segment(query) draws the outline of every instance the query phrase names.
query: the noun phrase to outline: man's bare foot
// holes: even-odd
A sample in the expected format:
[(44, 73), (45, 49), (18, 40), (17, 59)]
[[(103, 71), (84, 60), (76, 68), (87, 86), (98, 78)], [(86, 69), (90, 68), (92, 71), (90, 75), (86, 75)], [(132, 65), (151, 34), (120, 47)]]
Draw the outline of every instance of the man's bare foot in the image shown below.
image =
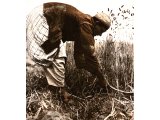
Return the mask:
[(71, 98), (72, 97), (70, 93), (68, 93), (66, 89), (64, 87), (60, 88), (60, 91), (59, 92), (61, 96), (62, 97), (64, 102), (68, 102)]

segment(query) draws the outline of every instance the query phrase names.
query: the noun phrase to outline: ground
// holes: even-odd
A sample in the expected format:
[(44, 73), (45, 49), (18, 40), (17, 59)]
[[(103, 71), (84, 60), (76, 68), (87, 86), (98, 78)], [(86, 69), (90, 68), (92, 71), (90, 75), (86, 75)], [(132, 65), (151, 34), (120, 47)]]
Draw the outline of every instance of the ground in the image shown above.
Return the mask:
[(49, 89), (50, 87), (47, 82), (45, 77), (41, 66), (29, 64), (30, 62), (27, 63), (26, 68), (26, 116), (27, 120), (133, 120), (134, 108), (134, 98), (133, 94), (134, 84), (134, 70), (133, 61), (134, 57), (133, 48), (133, 44), (128, 42), (117, 42), (110, 40), (102, 41), (96, 43), (96, 54), (99, 60), (103, 73), (109, 81), (110, 85), (114, 88), (109, 91), (103, 91), (96, 83), (97, 78), (93, 76), (88, 72), (84, 70), (78, 70), (75, 65), (73, 57), (73, 43), (67, 43), (67, 51), (68, 55), (66, 67), (66, 81), (68, 88), (69, 92), (74, 95), (74, 98), (67, 103), (64, 103), (58, 93), (58, 89), (56, 88), (52, 90)]

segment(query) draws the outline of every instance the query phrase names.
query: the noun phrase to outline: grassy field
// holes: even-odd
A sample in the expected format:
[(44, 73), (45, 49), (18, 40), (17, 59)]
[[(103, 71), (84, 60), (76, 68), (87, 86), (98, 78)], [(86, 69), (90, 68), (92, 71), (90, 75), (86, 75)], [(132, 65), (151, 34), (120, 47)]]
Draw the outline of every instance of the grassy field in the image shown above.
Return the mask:
[(37, 65), (33, 66), (27, 63), (26, 70), (26, 116), (27, 120), (133, 120), (134, 108), (134, 95), (129, 92), (133, 92), (134, 86), (134, 62), (133, 43), (121, 41), (117, 42), (109, 39), (104, 41), (96, 41), (96, 56), (97, 54), (102, 69), (104, 74), (108, 80), (110, 85), (114, 88), (108, 93), (104, 92), (95, 84), (96, 78), (88, 72), (84, 70), (78, 70), (75, 65), (73, 57), (73, 43), (67, 43), (67, 51), (68, 55), (66, 67), (66, 83), (70, 92), (71, 93), (76, 96), (73, 100), (66, 104), (59, 98), (57, 88), (53, 91), (50, 90), (43, 72), (43, 69)]

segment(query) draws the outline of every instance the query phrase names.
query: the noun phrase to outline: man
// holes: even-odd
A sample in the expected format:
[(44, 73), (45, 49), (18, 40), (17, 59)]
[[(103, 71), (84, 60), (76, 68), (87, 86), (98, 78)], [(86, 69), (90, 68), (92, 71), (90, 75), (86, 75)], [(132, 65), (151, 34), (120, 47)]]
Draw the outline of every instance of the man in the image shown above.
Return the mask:
[(27, 45), (27, 51), (30, 57), (37, 63), (43, 66), (47, 80), (49, 85), (55, 86), (61, 88), (61, 92), (65, 100), (69, 99), (70, 95), (65, 89), (65, 66), (66, 58), (65, 41), (74, 41), (74, 56), (76, 67), (80, 69), (84, 69), (95, 75), (98, 79), (97, 83), (102, 87), (106, 87), (106, 81), (102, 73), (97, 59), (95, 55), (95, 49), (94, 45), (95, 43), (94, 36), (100, 35), (104, 32), (110, 28), (111, 22), (109, 16), (102, 12), (97, 14), (93, 17), (87, 14), (83, 13), (74, 7), (68, 4), (53, 2), (45, 3), (41, 6), (39, 6), (32, 11), (30, 13), (27, 17), (26, 33)]

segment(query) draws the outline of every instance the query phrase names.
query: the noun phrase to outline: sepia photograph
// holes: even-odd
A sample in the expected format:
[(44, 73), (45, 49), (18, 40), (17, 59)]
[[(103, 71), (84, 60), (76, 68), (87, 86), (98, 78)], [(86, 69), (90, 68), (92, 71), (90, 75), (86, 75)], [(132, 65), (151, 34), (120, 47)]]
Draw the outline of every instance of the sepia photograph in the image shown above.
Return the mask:
[(95, 1), (87, 0), (36, 0), (38, 1), (27, 0), (26, 25), (26, 103), (26, 120), (134, 120), (134, 28), (135, 30), (134, 21), (135, 11), (134, 0), (93, 0)]

